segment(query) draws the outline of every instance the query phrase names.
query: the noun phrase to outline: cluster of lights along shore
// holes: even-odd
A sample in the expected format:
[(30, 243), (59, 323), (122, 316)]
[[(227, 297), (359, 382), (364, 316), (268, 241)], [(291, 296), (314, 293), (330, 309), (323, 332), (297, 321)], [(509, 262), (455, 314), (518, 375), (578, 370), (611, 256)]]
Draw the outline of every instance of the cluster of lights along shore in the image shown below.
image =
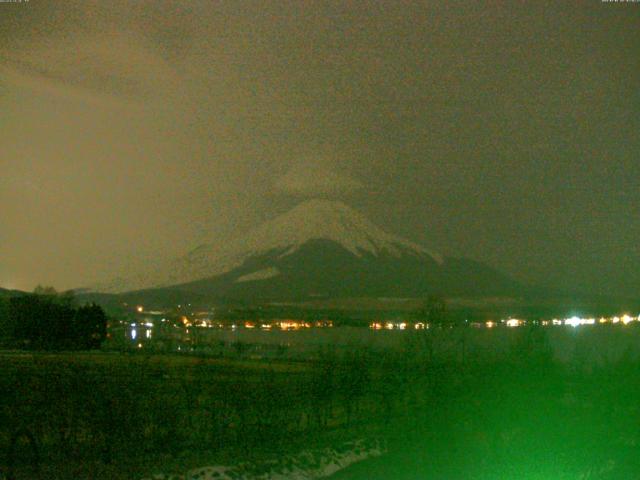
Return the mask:
[[(288, 331), (310, 328), (332, 328), (334, 323), (330, 320), (309, 321), (290, 319), (282, 319), (267, 321), (239, 321), (230, 324), (211, 320), (208, 316), (209, 312), (199, 312), (189, 316), (181, 315), (176, 323), (186, 328), (227, 328), (236, 329), (240, 328), (269, 330), (276, 329)], [(593, 325), (616, 324), (627, 325), (633, 322), (640, 322), (640, 315), (634, 316), (623, 314), (618, 316), (604, 317), (585, 317), (573, 316), (565, 318), (559, 318), (536, 320), (529, 320), (509, 317), (505, 319), (495, 320), (464, 322), (468, 326), (478, 328), (486, 328), (507, 327), (512, 328), (530, 325), (549, 326), (566, 326), (577, 327), (587, 325)], [(369, 328), (373, 330), (416, 330), (429, 329), (432, 325), (422, 322), (390, 321), (374, 321), (369, 324)], [(166, 313), (162, 311), (146, 311), (142, 305), (135, 308), (136, 313), (154, 316), (160, 316)], [(147, 321), (143, 325), (150, 329), (155, 323)], [(167, 322), (167, 318), (162, 318), (161, 323)], [(137, 326), (133, 322), (132, 327)]]
[[(166, 318), (161, 318), (159, 323), (172, 323), (176, 327), (182, 326), (187, 329), (186, 333), (189, 333), (189, 328), (229, 328), (233, 330), (240, 328), (269, 330), (273, 329), (288, 330), (296, 330), (308, 328), (333, 328), (333, 321), (327, 319), (311, 321), (292, 319), (263, 320), (237, 321), (232, 323), (216, 321), (210, 318), (210, 312), (194, 312), (189, 315), (180, 314), (176, 322), (171, 322)], [(138, 305), (135, 309), (136, 313), (146, 315), (147, 317), (154, 317), (166, 315), (166, 311), (145, 310), (144, 306)], [(131, 323), (131, 327), (142, 326), (147, 328), (151, 328), (155, 326), (154, 322), (149, 318), (145, 322), (135, 323)]]
[[(640, 322), (640, 315), (634, 316), (625, 314), (618, 316), (597, 318), (593, 317), (584, 318), (576, 316), (560, 319), (556, 318), (549, 320), (529, 320), (513, 318), (502, 319), (498, 321), (489, 320), (484, 322), (474, 322), (466, 323), (472, 327), (487, 328), (493, 328), (502, 326), (511, 328), (529, 325), (552, 326), (567, 326), (576, 327), (586, 325), (609, 324), (618, 324), (627, 325), (633, 322)], [(399, 322), (373, 322), (368, 326), (374, 330), (390, 330), (421, 329), (430, 328), (430, 325), (420, 322), (415, 323)]]

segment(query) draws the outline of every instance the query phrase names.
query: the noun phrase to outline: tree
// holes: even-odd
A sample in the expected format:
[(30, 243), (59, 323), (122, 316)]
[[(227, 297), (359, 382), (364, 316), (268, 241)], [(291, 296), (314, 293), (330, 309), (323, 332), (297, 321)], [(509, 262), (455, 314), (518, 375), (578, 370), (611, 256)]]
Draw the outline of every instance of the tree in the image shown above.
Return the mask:
[(451, 320), (448, 314), (446, 302), (444, 298), (438, 295), (430, 294), (424, 302), (423, 307), (420, 312), (421, 319), (432, 328), (435, 327), (441, 327), (451, 325)]
[(435, 345), (435, 335), (438, 330), (452, 325), (452, 322), (448, 314), (447, 309), (446, 302), (442, 296), (430, 294), (424, 302), (422, 307), (417, 314), (418, 319), (424, 324), (424, 329), (416, 331), (417, 343), (418, 350), (427, 355), (429, 362), (433, 360)]
[(33, 293), (36, 295), (54, 297), (58, 295), (57, 291), (54, 287), (50, 286), (44, 286), (39, 284), (35, 288)]
[(102, 308), (94, 303), (92, 304), (83, 306), (77, 309), (74, 320), (74, 327), (77, 343), (80, 348), (91, 349), (98, 349), (106, 337), (107, 318)]
[(310, 383), (308, 390), (310, 394), (311, 407), (312, 412), (315, 417), (319, 428), (323, 428), (327, 426), (329, 418), (333, 409), (334, 393), (336, 385), (336, 381), (335, 374), (337, 361), (335, 357), (335, 352), (330, 350), (322, 353), (321, 359), (314, 366)]
[(86, 349), (99, 348), (106, 337), (106, 330), (107, 318), (102, 308), (94, 304), (76, 307), (73, 295), (69, 293), (57, 294), (54, 289), (39, 286), (34, 294), (15, 297), (10, 298), (8, 313), (11, 335), (19, 346), (34, 349)]
[(351, 423), (353, 413), (358, 413), (360, 408), (360, 401), (364, 396), (369, 386), (370, 380), (370, 374), (368, 360), (367, 356), (364, 351), (353, 350), (346, 354), (340, 364), (338, 371), (337, 386), (344, 404), (347, 424)]
[(7, 341), (11, 337), (13, 333), (13, 329), (11, 324), (9, 320), (9, 304), (8, 300), (4, 298), (0, 298), (0, 343)]

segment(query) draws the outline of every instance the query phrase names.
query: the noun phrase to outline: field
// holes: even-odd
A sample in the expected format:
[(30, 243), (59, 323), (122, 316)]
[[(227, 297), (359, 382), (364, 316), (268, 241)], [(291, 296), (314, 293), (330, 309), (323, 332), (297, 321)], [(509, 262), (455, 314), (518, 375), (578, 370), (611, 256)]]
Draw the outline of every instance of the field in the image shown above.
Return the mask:
[[(550, 479), (627, 479), (640, 477), (640, 363), (635, 355), (601, 356), (597, 362), (584, 361), (583, 349), (575, 347), (570, 361), (554, 352), (554, 343), (544, 329), (520, 329), (498, 355), (487, 357), (478, 349), (450, 357), (434, 355), (434, 338), (425, 332), (399, 348), (380, 350), (360, 346), (345, 350), (319, 349), (312, 361), (272, 360), (110, 353), (2, 353), (0, 382), (0, 469), (14, 472), (16, 478), (105, 479), (138, 479), (153, 472), (183, 472), (189, 468), (279, 456), (311, 446), (321, 446), (356, 437), (385, 438), (389, 454), (352, 467), (335, 475), (340, 479)], [(10, 455), (11, 436), (21, 432)]]
[[(0, 356), (3, 366), (0, 382), (0, 444), (2, 448), (0, 463), (5, 471), (14, 463), (19, 478), (31, 478), (35, 475), (50, 478), (137, 478), (156, 470), (177, 471), (214, 462), (234, 462), (238, 459), (265, 456), (348, 437), (341, 429), (346, 424), (358, 431), (357, 422), (372, 415), (376, 409), (364, 397), (366, 385), (360, 378), (364, 370), (351, 368), (343, 361), (339, 367), (333, 360), (311, 363), (208, 359), (184, 356), (99, 353), (50, 354), (6, 352)], [(8, 456), (13, 432), (25, 432), (17, 441), (13, 461)], [(30, 436), (37, 446), (37, 453), (31, 448)]]

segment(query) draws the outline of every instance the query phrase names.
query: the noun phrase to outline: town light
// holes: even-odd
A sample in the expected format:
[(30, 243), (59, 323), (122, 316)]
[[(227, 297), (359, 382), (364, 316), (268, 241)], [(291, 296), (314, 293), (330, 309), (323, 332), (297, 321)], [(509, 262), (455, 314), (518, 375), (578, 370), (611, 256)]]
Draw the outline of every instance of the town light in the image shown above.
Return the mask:
[(621, 317), (622, 324), (626, 325), (632, 321), (633, 321), (633, 319), (630, 315), (626, 314)]
[(569, 325), (573, 327), (578, 327), (576, 326), (581, 325), (581, 319), (575, 316), (565, 320), (564, 323), (565, 325)]
[(506, 325), (509, 327), (517, 327), (521, 325), (522, 323), (522, 321), (518, 319), (515, 319), (511, 318), (506, 321)]

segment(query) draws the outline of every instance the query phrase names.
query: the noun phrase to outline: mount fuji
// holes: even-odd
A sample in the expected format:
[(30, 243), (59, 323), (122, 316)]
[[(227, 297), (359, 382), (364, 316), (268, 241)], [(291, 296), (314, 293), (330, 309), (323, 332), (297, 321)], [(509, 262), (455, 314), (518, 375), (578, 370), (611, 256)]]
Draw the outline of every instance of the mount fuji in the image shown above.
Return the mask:
[(169, 303), (189, 299), (215, 302), (224, 300), (261, 301), (276, 300), (299, 301), (311, 299), (357, 297), (418, 297), (430, 293), (460, 296), (517, 295), (521, 288), (514, 280), (487, 266), (469, 259), (445, 257), (406, 239), (386, 232), (352, 208), (341, 202), (325, 200), (309, 200), (232, 241), (221, 244), (204, 244), (166, 265), (127, 279), (120, 279), (93, 289), (98, 292), (123, 293), (137, 298), (152, 297)]

